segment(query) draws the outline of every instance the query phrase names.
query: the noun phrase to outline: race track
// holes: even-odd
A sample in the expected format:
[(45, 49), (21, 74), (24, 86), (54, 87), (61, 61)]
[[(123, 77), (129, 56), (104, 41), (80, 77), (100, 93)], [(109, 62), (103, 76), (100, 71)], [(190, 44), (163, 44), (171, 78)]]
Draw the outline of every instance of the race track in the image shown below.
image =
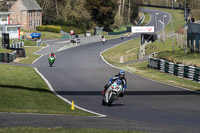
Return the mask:
[[(39, 71), (49, 82), (57, 93), (63, 97), (71, 101), (73, 100), (75, 104), (83, 108), (102, 114), (107, 115), (107, 118), (84, 118), (70, 117), (70, 121), (74, 123), (71, 127), (87, 127), (119, 129), (132, 129), (151, 132), (200, 132), (200, 117), (199, 113), (200, 109), (200, 100), (199, 93), (190, 91), (180, 88), (157, 82), (126, 72), (127, 83), (127, 88), (126, 95), (115, 102), (109, 107), (101, 105), (102, 98), (101, 93), (105, 84), (106, 84), (110, 77), (118, 73), (118, 69), (112, 67), (102, 60), (100, 53), (105, 50), (128, 40), (128, 38), (124, 38), (123, 40), (117, 39), (107, 40), (106, 44), (104, 45), (100, 42), (93, 43), (72, 48), (55, 53), (57, 58), (53, 67), (49, 67), (48, 60), (47, 61), (48, 55), (45, 55), (33, 64)], [(158, 19), (162, 19), (163, 14), (167, 14), (166, 22), (170, 22), (171, 16), (165, 12), (144, 9), (151, 14), (151, 20), (147, 25), (153, 26), (155, 23), (155, 13), (159, 12)], [(63, 118), (63, 123), (59, 122), (57, 123), (53, 120), (60, 120), (59, 116), (51, 116), (52, 118), (53, 127), (57, 126), (66, 127), (70, 127), (67, 123)], [(43, 118), (44, 127), (50, 127)], [(141, 35), (133, 35), (132, 39), (139, 37)], [(111, 122), (119, 122), (124, 124), (114, 124)], [(34, 120), (36, 116), (30, 116)], [(31, 126), (30, 122), (27, 126)]]

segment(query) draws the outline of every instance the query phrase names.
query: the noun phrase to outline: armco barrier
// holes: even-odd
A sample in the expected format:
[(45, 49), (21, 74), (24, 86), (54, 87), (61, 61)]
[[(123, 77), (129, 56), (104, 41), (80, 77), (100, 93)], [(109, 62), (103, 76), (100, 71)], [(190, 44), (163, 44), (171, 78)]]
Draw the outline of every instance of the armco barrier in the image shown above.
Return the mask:
[(162, 59), (154, 58), (149, 58), (148, 61), (148, 67), (160, 70), (160, 71), (171, 74), (177, 76), (198, 82), (200, 83), (200, 68), (196, 67), (190, 66), (179, 64), (175, 64), (171, 62), (166, 61)]

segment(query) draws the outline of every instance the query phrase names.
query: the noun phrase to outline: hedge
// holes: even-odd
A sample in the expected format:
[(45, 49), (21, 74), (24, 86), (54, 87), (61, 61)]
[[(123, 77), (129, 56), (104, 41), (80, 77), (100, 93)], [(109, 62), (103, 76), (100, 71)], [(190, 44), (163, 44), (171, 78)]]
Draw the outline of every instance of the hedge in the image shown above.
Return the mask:
[(57, 33), (60, 33), (60, 30), (63, 29), (59, 26), (49, 25), (45, 25), (47, 26), (41, 25), (43, 26), (38, 26), (36, 27), (37, 31), (45, 31)]
[(66, 32), (70, 32), (70, 30), (74, 30), (75, 34), (79, 34), (84, 33), (87, 31), (83, 28), (79, 28), (72, 26), (62, 26), (62, 30)]

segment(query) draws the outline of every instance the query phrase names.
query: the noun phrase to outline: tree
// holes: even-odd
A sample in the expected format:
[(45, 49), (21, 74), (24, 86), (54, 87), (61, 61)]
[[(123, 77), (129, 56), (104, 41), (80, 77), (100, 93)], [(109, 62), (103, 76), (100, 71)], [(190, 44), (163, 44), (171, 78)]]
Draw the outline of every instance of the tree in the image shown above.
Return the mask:
[(117, 5), (117, 1), (115, 0), (86, 0), (86, 4), (85, 5), (91, 16), (93, 21), (94, 21), (96, 25), (101, 26), (105, 27), (104, 28), (104, 30), (109, 30), (111, 25), (114, 24), (114, 20), (116, 13)]

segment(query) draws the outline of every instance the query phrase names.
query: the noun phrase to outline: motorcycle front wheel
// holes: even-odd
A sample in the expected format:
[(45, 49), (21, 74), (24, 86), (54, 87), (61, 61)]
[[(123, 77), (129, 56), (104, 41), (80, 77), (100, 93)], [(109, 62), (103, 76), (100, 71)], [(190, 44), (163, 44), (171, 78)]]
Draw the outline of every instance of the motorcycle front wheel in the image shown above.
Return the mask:
[(115, 94), (112, 94), (108, 102), (107, 104), (106, 102), (107, 106), (109, 106), (113, 103), (115, 96)]

